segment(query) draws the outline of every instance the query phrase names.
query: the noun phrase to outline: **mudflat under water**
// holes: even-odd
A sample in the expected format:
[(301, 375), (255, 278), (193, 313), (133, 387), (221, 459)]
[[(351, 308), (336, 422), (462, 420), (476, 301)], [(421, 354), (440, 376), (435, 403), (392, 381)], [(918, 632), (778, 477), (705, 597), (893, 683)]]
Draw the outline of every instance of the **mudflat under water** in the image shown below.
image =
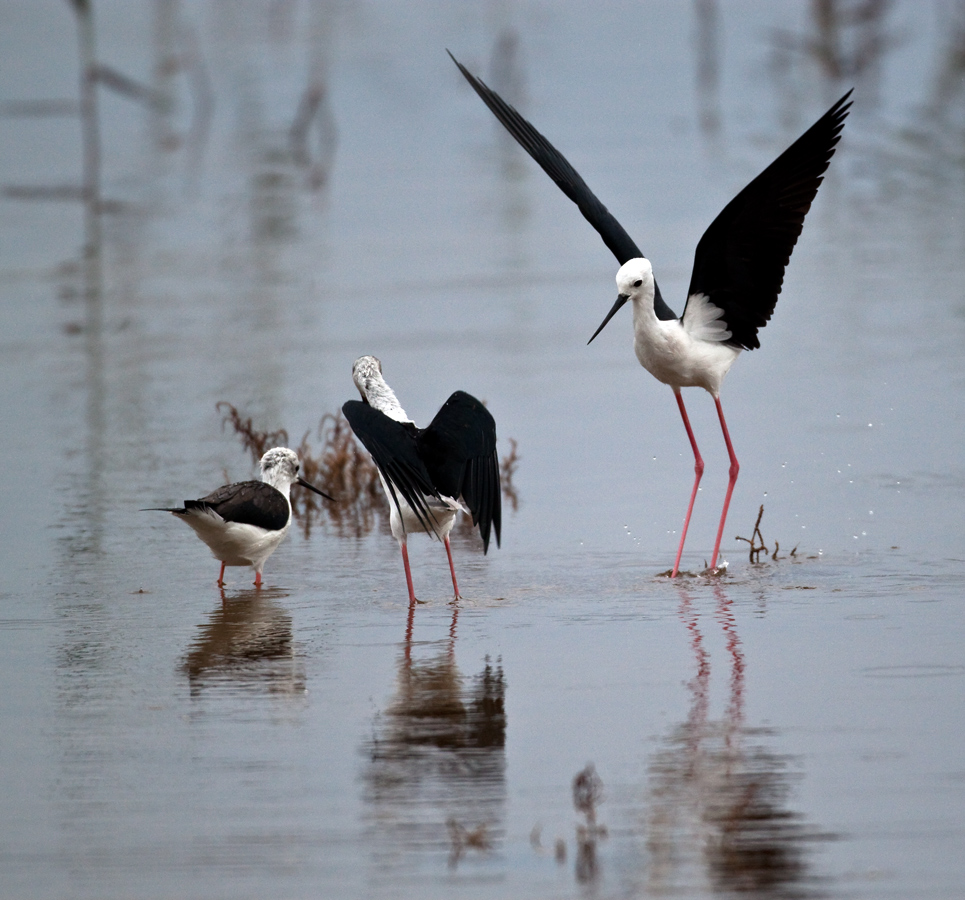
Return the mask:
[[(7, 2), (0, 31), (0, 369), (6, 455), (0, 476), (1, 894), (12, 897), (717, 897), (951, 897), (965, 884), (965, 621), (962, 596), (965, 205), (959, 21), (942, 5), (902, 4), (859, 26), (813, 21), (805, 4), (493, 4), (481, 6), (283, 2), (95, 3), (101, 210), (93, 222), (79, 201), (83, 134), (77, 116), (78, 22), (68, 3)], [(855, 111), (796, 248), (774, 318), (728, 376), (722, 398), (742, 468), (725, 537), (726, 576), (667, 580), (692, 476), (692, 459), (672, 396), (634, 361), (628, 311), (585, 346), (614, 298), (614, 260), (576, 210), (506, 137), (445, 56), (446, 47), (518, 105), (570, 159), (652, 260), (666, 300), (680, 311), (699, 234), (733, 194), (854, 83)], [(238, 568), (216, 588), (217, 564), (186, 527), (143, 506), (169, 505), (254, 473), (248, 457), (214, 405), (227, 400), (262, 429), (286, 428), (294, 443), (353, 395), (351, 363), (374, 353), (409, 414), (424, 424), (457, 387), (486, 400), (498, 423), (501, 454), (518, 442), (517, 510), (505, 509), (502, 547), (484, 557), (473, 539), (453, 541), (465, 600), (451, 606), (444, 552), (426, 540), (410, 543), (419, 607), (408, 608), (398, 548), (383, 529), (349, 537), (327, 522), (296, 529), (269, 562), (262, 591)], [(728, 466), (710, 397), (689, 391), (687, 401), (707, 466), (683, 563), (696, 572), (710, 553)], [(762, 535), (777, 558), (751, 564), (746, 543), (763, 503)], [(81, 248), (95, 235), (101, 265), (86, 265)]]

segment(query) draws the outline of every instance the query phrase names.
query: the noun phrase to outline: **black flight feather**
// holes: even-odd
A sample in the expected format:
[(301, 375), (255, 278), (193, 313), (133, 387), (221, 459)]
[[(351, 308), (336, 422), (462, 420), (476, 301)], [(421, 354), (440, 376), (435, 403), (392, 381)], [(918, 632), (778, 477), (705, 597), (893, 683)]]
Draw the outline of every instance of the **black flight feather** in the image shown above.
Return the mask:
[(783, 283), (784, 273), (808, 212), (833, 154), (851, 106), (850, 91), (735, 197), (712, 222), (697, 245), (688, 297), (704, 293), (713, 305), (723, 310), (723, 320), (732, 336), (727, 343), (739, 348), (754, 349), (760, 346), (757, 332), (770, 319)]
[(500, 540), (501, 518), (501, 493), (495, 422), (491, 414), (479, 400), (462, 391), (456, 391), (449, 398), (426, 429), (419, 432), (417, 439), (421, 456), (436, 488), (442, 494), (462, 499), (469, 510), (474, 524), (479, 526), (484, 545), (484, 551), (488, 551), (491, 529), (495, 532), (497, 546)]
[[(487, 106), (516, 140), (544, 170), (570, 200), (576, 204), (585, 218), (598, 232), (621, 266), (629, 260), (644, 256), (627, 232), (590, 189), (582, 178), (560, 152), (513, 107), (472, 74), (447, 51), (462, 74)], [(672, 320), (678, 318), (664, 301), (655, 280), (654, 285), (654, 310), (660, 320)]]
[(345, 403), (341, 409), (355, 434), (369, 452), (389, 487), (397, 508), (401, 511), (395, 492), (399, 492), (413, 511), (424, 529), (438, 535), (435, 526), (435, 519), (426, 502), (425, 496), (439, 498), (439, 494), (425, 465), (419, 455), (417, 440), (418, 429), (410, 423), (401, 423), (392, 419), (365, 402), (352, 400)]

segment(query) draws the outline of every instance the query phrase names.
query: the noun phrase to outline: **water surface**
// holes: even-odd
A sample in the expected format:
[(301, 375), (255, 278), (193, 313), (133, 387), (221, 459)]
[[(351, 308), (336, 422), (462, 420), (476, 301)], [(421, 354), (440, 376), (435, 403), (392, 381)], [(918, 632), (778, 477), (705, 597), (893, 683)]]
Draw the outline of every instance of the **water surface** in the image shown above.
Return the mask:
[[(76, 21), (70, 4), (8, 2), (1, 31), (0, 363), (7, 460), (0, 483), (4, 529), (0, 672), (3, 688), (1, 875), (8, 896), (683, 897), (950, 897), (965, 880), (965, 719), (962, 597), (963, 249), (962, 96), (955, 45), (962, 28), (945, 6), (901, 5), (863, 27), (821, 32), (808, 7), (760, 3), (429, 6), (295, 2), (94, 4), (98, 59), (146, 89), (122, 93), (102, 79), (99, 266), (83, 255), (94, 228), (76, 196), (82, 180)], [(696, 240), (729, 198), (853, 83), (856, 103), (828, 176), (810, 213), (761, 350), (741, 355), (722, 396), (742, 468), (725, 537), (726, 577), (667, 582), (693, 466), (672, 396), (635, 363), (627, 313), (584, 346), (614, 298), (614, 259), (568, 201), (506, 138), (444, 54), (446, 47), (519, 105), (568, 156), (653, 261), (666, 300), (681, 310)], [(501, 454), (518, 441), (518, 511), (506, 510), (502, 546), (484, 557), (471, 539), (453, 542), (465, 601), (453, 607), (442, 548), (413, 540), (413, 573), (423, 606), (408, 609), (397, 545), (382, 531), (347, 537), (325, 523), (294, 533), (269, 561), (262, 592), (240, 568), (217, 590), (217, 564), (184, 526), (140, 507), (173, 504), (255, 471), (214, 404), (228, 400), (263, 429), (287, 428), (294, 443), (353, 395), (351, 363), (374, 353), (410, 415), (424, 424), (456, 387), (485, 399), (498, 422)], [(710, 398), (693, 391), (686, 399), (707, 466), (683, 563), (696, 572), (710, 554), (728, 465)], [(574, 807), (573, 778), (591, 762), (603, 788), (590, 807)], [(762, 503), (764, 540), (779, 558), (750, 564), (746, 543)]]

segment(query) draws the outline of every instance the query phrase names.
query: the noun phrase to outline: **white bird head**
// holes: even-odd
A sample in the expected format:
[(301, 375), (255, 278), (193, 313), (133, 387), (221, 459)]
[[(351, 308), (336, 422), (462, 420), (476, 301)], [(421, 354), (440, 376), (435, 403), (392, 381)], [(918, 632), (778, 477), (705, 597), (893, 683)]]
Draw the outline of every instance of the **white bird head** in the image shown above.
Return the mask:
[(616, 281), (618, 288), (618, 297), (603, 321), (587, 343), (591, 343), (616, 313), (628, 300), (644, 298), (648, 292), (652, 300), (654, 292), (654, 280), (650, 261), (642, 257), (630, 260), (622, 265), (616, 276)]
[(268, 450), (261, 459), (261, 466), (262, 480), (288, 497), (292, 483), (297, 483), (330, 500), (334, 499), (299, 476), (300, 464), (297, 454), (289, 448), (280, 447)]
[(353, 380), (364, 400), (366, 391), (366, 386), (374, 380), (382, 380), (382, 372), (381, 361), (377, 358), (371, 355), (367, 355), (358, 358), (353, 365)]
[(627, 261), (619, 270), (616, 276), (616, 282), (619, 295), (626, 299), (633, 300), (652, 295), (654, 282), (652, 266), (648, 259), (641, 257)]
[(362, 400), (389, 417), (403, 423), (411, 422), (394, 393), (383, 378), (380, 360), (373, 356), (362, 356), (356, 360), (353, 366), (353, 380), (360, 393)]
[(280, 447), (268, 450), (261, 459), (261, 465), (262, 481), (271, 485), (286, 494), (289, 487), (298, 477), (300, 466), (298, 458), (295, 452), (287, 448)]

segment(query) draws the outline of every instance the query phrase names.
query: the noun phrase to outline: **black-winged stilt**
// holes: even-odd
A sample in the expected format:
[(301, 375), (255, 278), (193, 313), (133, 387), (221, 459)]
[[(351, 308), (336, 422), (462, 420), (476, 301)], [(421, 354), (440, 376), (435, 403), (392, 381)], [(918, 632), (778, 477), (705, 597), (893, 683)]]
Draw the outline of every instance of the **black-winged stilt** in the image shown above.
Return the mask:
[(499, 465), (496, 450), (495, 419), (479, 400), (460, 390), (452, 394), (425, 430), (417, 427), (401, 406), (395, 394), (384, 380), (380, 361), (372, 356), (362, 356), (353, 364), (353, 380), (363, 400), (346, 402), (341, 408), (353, 431), (372, 456), (389, 503), (391, 531), (401, 548), (410, 603), (416, 603), (407, 550), (407, 535), (422, 531), (443, 541), (447, 553), (455, 600), (461, 600), (452, 558), (449, 536), (458, 511), (468, 512), (480, 532), (486, 553), (492, 530), (499, 545), (501, 521), (501, 495)]
[(328, 499), (332, 498), (298, 475), (300, 465), (296, 453), (288, 448), (273, 448), (265, 453), (261, 460), (262, 481), (246, 481), (225, 485), (203, 498), (185, 501), (183, 508), (150, 508), (154, 510), (170, 512), (190, 525), (221, 563), (218, 585), (223, 587), (225, 566), (252, 566), (256, 571), (255, 585), (261, 586), (263, 565), (287, 534), (291, 521), (290, 486), (296, 483)]
[(733, 199), (713, 221), (697, 245), (688, 296), (682, 316), (678, 318), (663, 300), (650, 265), (628, 234), (555, 147), (512, 107), (450, 55), (456, 65), (499, 121), (577, 206), (621, 264), (616, 277), (618, 298), (591, 339), (590, 343), (628, 300), (633, 304), (634, 349), (641, 365), (674, 392), (695, 459), (695, 479), (671, 576), (677, 575), (695, 499), (704, 467), (680, 391), (684, 387), (702, 387), (713, 395), (730, 462), (729, 480), (710, 565), (715, 570), (728, 509), (739, 470), (719, 397), (722, 380), (742, 349), (759, 348), (758, 329), (764, 327), (774, 310), (790, 255), (835, 149), (851, 105), (849, 92)]

